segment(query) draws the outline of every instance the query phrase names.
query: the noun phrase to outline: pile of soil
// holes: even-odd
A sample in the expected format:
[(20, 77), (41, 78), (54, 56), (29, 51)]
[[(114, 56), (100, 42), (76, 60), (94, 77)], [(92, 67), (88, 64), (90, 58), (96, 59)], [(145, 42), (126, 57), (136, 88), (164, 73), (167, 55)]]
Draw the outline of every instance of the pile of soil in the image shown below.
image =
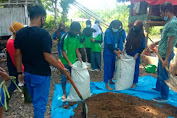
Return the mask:
[[(141, 99), (137, 97), (134, 97), (129, 95), (113, 93), (101, 93), (103, 94), (95, 95), (87, 100), (86, 99), (86, 103), (88, 107), (88, 118), (164, 118), (169, 116), (172, 117), (177, 117), (177, 108), (168, 104), (164, 104), (146, 100)], [(79, 105), (75, 110), (76, 114), (75, 114), (74, 118), (82, 118), (82, 114), (81, 116), (82, 110), (82, 103), (79, 103)]]

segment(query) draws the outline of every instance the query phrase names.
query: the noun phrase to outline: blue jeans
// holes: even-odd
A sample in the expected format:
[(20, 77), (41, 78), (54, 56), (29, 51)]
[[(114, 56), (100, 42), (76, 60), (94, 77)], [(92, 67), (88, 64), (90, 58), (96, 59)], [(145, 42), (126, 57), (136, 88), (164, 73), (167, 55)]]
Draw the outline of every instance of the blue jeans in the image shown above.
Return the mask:
[(36, 75), (25, 72), (25, 82), (29, 92), (31, 95), (33, 103), (34, 111), (34, 118), (44, 118), (45, 112), (46, 112), (46, 108), (48, 100), (50, 87), (50, 76), (44, 76)]
[(58, 49), (59, 59), (61, 56), (61, 44), (62, 43), (58, 44)]
[[(162, 65), (161, 61), (159, 59), (158, 66), (158, 71), (157, 80), (158, 84), (157, 84), (160, 90), (160, 92), (162, 99), (167, 100), (169, 95), (169, 88), (165, 82), (166, 79), (167, 81), (168, 77), (169, 79), (167, 71), (165, 69)], [(172, 52), (171, 52), (168, 62), (168, 67), (169, 69), (170, 62), (173, 58), (174, 57), (174, 53)], [(162, 59), (165, 60), (165, 58)], [(160, 83), (160, 87), (159, 85)]]
[(140, 54), (136, 60), (135, 64), (135, 68), (134, 77), (133, 83), (138, 83), (139, 72), (140, 68), (139, 70), (140, 60)]
[(0, 107), (2, 107), (4, 105), (5, 97), (4, 93), (2, 88), (1, 87), (0, 94), (0, 99), (1, 97), (0, 102)]
[[(62, 74), (61, 75), (61, 84), (62, 86), (66, 86), (67, 80), (67, 79), (66, 75)], [(71, 74), (71, 67), (68, 66), (70, 65), (64, 65), (66, 69), (68, 69), (70, 72)]]
[(91, 68), (94, 69), (101, 69), (101, 52), (92, 52), (91, 57)]
[(104, 82), (107, 83), (108, 83), (109, 80), (113, 78), (115, 70), (115, 68), (116, 56), (112, 55), (109, 55), (103, 54), (104, 66)]

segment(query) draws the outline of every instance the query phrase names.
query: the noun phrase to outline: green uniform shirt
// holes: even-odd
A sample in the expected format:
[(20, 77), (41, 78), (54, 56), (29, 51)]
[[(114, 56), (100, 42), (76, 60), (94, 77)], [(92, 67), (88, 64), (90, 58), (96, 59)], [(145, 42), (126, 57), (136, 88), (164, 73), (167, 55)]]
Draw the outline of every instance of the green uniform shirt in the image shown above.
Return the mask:
[[(93, 42), (92, 41), (92, 46), (91, 51), (94, 52), (101, 52), (102, 48), (101, 43)], [(100, 33), (95, 39), (95, 41), (102, 41), (102, 37)]]
[(175, 38), (173, 43), (172, 52), (175, 45), (176, 45), (177, 37), (177, 18), (175, 16), (167, 22), (164, 27), (162, 31), (161, 39), (159, 43), (158, 50), (159, 53), (162, 58), (166, 57), (166, 53), (168, 45), (168, 41), (170, 36), (174, 36)]
[(94, 38), (92, 37), (94, 36), (86, 37), (83, 33), (83, 38), (85, 38), (84, 43), (85, 48), (91, 48), (92, 44), (93, 43), (89, 40)]
[[(77, 49), (80, 42), (79, 41), (79, 37), (78, 36), (72, 37), (71, 37), (67, 34), (65, 38), (64, 37), (63, 46), (62, 50), (66, 51), (66, 54), (68, 58), (72, 64), (76, 62), (77, 58), (76, 53), (76, 47)], [(64, 65), (68, 65), (68, 62), (67, 61), (63, 56), (62, 54), (61, 61)]]

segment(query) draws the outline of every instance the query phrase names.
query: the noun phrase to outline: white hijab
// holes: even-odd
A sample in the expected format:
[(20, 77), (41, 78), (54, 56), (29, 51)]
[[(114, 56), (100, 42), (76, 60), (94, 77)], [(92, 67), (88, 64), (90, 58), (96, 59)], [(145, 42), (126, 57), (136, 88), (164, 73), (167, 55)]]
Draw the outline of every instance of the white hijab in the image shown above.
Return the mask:
[(91, 27), (97, 31), (95, 32), (93, 32), (93, 38), (95, 38), (100, 34), (102, 34), (102, 32), (98, 25), (95, 24)]

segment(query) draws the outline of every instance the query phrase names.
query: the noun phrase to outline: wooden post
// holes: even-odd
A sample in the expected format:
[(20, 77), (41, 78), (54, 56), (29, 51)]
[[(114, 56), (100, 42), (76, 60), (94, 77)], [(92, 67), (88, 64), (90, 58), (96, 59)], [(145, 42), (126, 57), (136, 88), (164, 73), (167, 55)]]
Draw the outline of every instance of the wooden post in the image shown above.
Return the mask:
[[(149, 33), (150, 24), (145, 22), (145, 32), (146, 44), (147, 46)], [(148, 16), (147, 14), (147, 21), (150, 21), (151, 20), (152, 6), (153, 5), (148, 4), (148, 8), (149, 8), (147, 12)]]

